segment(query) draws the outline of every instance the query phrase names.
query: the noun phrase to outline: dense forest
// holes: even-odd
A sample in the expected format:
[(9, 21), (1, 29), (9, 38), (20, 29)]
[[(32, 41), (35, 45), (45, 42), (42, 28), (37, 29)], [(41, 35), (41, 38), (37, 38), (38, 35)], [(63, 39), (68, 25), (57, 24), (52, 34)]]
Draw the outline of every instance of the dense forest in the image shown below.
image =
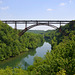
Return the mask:
[(0, 61), (3, 60), (10, 58), (8, 57), (13, 57), (17, 55), (18, 55), (23, 52), (28, 51), (31, 49), (35, 49), (41, 42), (44, 42), (43, 36), (39, 34), (29, 33), (28, 32), (23, 35), (24, 36), (19, 37), (19, 35), (18, 35), (20, 31), (19, 30), (15, 30), (10, 27), (9, 25), (5, 24), (0, 21)]
[[(75, 75), (75, 23), (68, 23), (70, 24), (66, 24), (66, 25), (61, 27), (61, 30), (63, 31), (59, 32), (59, 29), (51, 31), (45, 32), (44, 35), (45, 38), (50, 39), (49, 43), (50, 42), (52, 46), (52, 48), (51, 52), (48, 51), (45, 56), (45, 58), (42, 58), (37, 56), (34, 58), (34, 62), (33, 65), (29, 66), (27, 70), (24, 70), (20, 68), (14, 68), (14, 69), (10, 67), (8, 67), (5, 69), (0, 69), (0, 75)], [(13, 47), (9, 45), (9, 41), (5, 41), (8, 40), (6, 39), (10, 40), (11, 45), (12, 45), (11, 40), (5, 37), (6, 38), (3, 38), (1, 33), (0, 31), (0, 35), (1, 43), (3, 43), (3, 47), (1, 44), (0, 46), (4, 48), (2, 52), (4, 52), (5, 48), (6, 50), (6, 45), (11, 47)], [(24, 42), (20, 40), (22, 40), (22, 38), (19, 39), (19, 38), (16, 38), (16, 40), (14, 36), (19, 37), (13, 32), (15, 32), (13, 29), (13, 31), (10, 32), (12, 29), (6, 29), (6, 26), (4, 30), (2, 28), (2, 32), (3, 31), (6, 30), (9, 30), (9, 31), (10, 33), (11, 33), (11, 35), (8, 35), (8, 36), (12, 37), (10, 36), (12, 35), (13, 39), (14, 38), (15, 44), (17, 39), (18, 39), (20, 43), (21, 42)], [(32, 48), (30, 45), (26, 45), (24, 43), (24, 45), (21, 46), (24, 47), (24, 46), (25, 45), (25, 47)], [(28, 36), (27, 34), (29, 33), (26, 33), (23, 38)], [(7, 34), (7, 32), (6, 31), (4, 32), (3, 37), (5, 33), (6, 36)], [(43, 38), (39, 36), (38, 38)], [(39, 41), (41, 41), (40, 39)], [(7, 44), (5, 43), (7, 42)], [(38, 41), (37, 42), (38, 44)]]

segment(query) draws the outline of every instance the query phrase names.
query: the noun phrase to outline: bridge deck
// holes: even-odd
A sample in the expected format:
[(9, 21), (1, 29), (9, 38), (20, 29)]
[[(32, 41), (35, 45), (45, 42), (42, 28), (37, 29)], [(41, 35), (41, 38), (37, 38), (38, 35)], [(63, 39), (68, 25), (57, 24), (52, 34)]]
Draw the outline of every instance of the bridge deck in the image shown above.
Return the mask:
[(2, 20), (2, 22), (9, 24), (16, 24), (14, 23), (19, 24), (27, 24), (25, 23), (30, 24), (40, 23), (44, 23), (57, 24), (61, 24), (59, 23), (64, 24), (66, 24), (70, 22), (75, 22), (75, 21), (67, 20)]

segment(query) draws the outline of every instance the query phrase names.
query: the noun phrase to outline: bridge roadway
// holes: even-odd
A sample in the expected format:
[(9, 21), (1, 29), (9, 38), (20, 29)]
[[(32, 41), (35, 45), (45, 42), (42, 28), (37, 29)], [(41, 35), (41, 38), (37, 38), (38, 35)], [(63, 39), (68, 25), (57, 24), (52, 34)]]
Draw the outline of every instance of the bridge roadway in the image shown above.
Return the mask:
[[(6, 24), (15, 24), (15, 29), (17, 29), (17, 24), (25, 24), (25, 29), (21, 31), (21, 33), (19, 33), (20, 36), (23, 35), (25, 31), (25, 32), (31, 28), (35, 27), (35, 26), (39, 26), (39, 25), (46, 25), (54, 28), (57, 29), (58, 27), (56, 26), (56, 24), (59, 24), (59, 30), (61, 27), (62, 24), (66, 24), (70, 22), (75, 23), (75, 21), (71, 21), (71, 20), (1, 20), (3, 23), (6, 23)], [(27, 24), (31, 24), (31, 26), (27, 27)], [(32, 24), (33, 24), (33, 25)], [(60, 31), (61, 31), (61, 30)]]

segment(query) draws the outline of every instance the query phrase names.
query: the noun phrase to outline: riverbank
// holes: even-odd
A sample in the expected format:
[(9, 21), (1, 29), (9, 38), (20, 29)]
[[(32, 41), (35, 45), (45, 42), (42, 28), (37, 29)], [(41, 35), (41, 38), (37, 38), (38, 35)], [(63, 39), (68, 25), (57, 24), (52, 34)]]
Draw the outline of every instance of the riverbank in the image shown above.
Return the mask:
[(15, 57), (11, 58), (7, 59), (9, 60), (5, 60), (1, 62), (0, 63), (0, 68), (6, 68), (8, 66), (13, 68), (14, 67), (18, 68), (16, 67), (22, 67), (22, 69), (28, 69), (26, 68), (30, 65), (33, 65), (34, 59), (35, 56), (44, 57), (44, 56), (46, 53), (48, 49), (50, 52), (51, 48), (51, 45), (49, 43), (45, 42), (43, 42), (45, 43), (41, 45), (43, 46), (40, 46), (33, 50), (31, 50), (28, 52), (22, 53), (19, 55)]

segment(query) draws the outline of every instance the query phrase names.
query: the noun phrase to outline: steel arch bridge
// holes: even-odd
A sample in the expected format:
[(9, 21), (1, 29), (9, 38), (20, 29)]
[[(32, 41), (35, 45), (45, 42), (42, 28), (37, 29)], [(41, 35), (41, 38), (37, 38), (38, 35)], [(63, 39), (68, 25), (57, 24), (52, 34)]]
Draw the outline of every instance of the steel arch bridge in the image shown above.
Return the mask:
[[(17, 24), (25, 24), (25, 26), (24, 30), (22, 30), (19, 34), (19, 36), (21, 36), (28, 30), (36, 26), (42, 25), (45, 26), (43, 25), (49, 26), (53, 28), (58, 29), (59, 28), (60, 33), (61, 31), (61, 26), (62, 24), (66, 24), (70, 22), (71, 22), (75, 23), (75, 21), (63, 20), (2, 20), (3, 23), (10, 24), (15, 24), (15, 30), (17, 30)], [(30, 26), (26, 26), (29, 24), (34, 24)], [(59, 24), (59, 27), (56, 26), (56, 24)]]

